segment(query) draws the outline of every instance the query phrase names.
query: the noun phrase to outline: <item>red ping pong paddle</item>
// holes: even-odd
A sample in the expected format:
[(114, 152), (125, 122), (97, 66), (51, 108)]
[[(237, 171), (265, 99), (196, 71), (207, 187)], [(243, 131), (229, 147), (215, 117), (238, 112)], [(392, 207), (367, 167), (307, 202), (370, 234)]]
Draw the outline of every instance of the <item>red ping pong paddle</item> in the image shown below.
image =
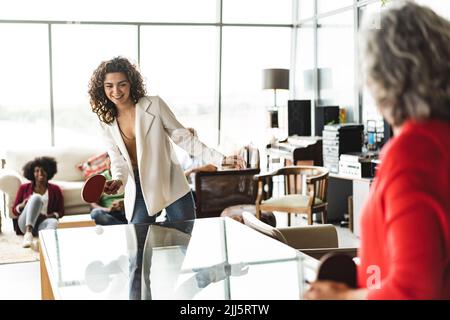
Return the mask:
[(93, 203), (98, 202), (103, 192), (106, 181), (106, 179), (103, 175), (99, 174), (97, 174), (92, 176), (88, 179), (85, 182), (82, 189), (81, 194), (83, 200), (88, 203)]

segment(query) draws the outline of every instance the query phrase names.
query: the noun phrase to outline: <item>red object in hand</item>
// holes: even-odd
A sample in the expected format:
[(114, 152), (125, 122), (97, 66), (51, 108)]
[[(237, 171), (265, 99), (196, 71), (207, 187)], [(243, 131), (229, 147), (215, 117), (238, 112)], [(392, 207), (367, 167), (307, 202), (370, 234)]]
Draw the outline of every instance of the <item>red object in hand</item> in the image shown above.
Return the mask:
[(86, 202), (89, 203), (97, 203), (100, 198), (103, 192), (106, 181), (106, 178), (102, 175), (98, 174), (92, 176), (85, 182), (81, 192), (82, 199)]

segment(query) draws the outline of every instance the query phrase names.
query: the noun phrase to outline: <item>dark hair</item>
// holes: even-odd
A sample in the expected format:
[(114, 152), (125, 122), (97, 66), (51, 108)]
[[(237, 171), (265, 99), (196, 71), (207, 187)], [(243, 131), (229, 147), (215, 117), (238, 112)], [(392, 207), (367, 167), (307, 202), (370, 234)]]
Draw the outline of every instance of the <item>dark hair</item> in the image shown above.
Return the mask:
[(94, 72), (90, 79), (88, 92), (90, 96), (90, 102), (93, 112), (96, 113), (100, 120), (101, 121), (108, 124), (112, 123), (117, 115), (117, 109), (114, 103), (107, 98), (104, 89), (104, 82), (106, 74), (118, 72), (124, 73), (130, 83), (130, 95), (133, 102), (137, 103), (140, 99), (146, 95), (146, 91), (143, 79), (136, 65), (132, 64), (128, 59), (121, 57), (115, 57), (113, 59), (101, 62), (101, 63)]
[(57, 172), (57, 163), (55, 159), (51, 157), (44, 156), (42, 157), (38, 157), (33, 160), (26, 163), (23, 168), (23, 174), (25, 178), (35, 183), (34, 170), (37, 166), (41, 168), (46, 172), (47, 176), (47, 180), (51, 180)]
[(408, 119), (421, 120), (434, 118), (450, 121), (450, 22), (437, 14), (427, 7), (418, 5), (411, 1), (395, 1), (389, 10), (382, 11), (380, 19), (380, 28), (375, 28), (370, 24), (371, 20), (366, 20), (361, 31), (362, 38), (360, 43), (362, 51), (360, 55), (363, 60), (363, 67), (366, 78), (372, 87), (375, 100), (383, 115), (389, 115), (394, 125), (398, 126)]

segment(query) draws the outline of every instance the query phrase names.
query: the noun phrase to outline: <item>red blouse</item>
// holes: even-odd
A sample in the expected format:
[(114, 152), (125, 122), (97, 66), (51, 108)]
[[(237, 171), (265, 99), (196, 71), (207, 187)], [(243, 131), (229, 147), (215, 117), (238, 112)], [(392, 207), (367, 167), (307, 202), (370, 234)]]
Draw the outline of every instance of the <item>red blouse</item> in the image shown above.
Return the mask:
[(361, 221), (361, 247), (359, 252), (360, 262), (358, 269), (358, 286), (370, 288), (367, 299), (450, 299), (450, 150), (450, 125), (446, 122), (434, 120), (421, 123), (411, 121), (405, 124), (400, 134), (389, 142), (382, 151), (381, 164), (371, 189), (370, 196), (363, 210)]

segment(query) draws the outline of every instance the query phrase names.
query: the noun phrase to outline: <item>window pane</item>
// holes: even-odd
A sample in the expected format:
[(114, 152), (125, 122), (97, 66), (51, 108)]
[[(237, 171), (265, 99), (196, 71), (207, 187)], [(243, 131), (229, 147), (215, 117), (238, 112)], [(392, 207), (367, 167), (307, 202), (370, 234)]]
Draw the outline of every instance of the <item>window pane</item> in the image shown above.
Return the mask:
[(16, 0), (12, 1), (3, 1), (0, 5), (0, 19), (44, 20), (81, 21), (131, 21), (148, 22), (153, 21), (178, 22), (182, 21), (199, 22), (214, 22), (216, 19), (216, 1), (208, 0), (127, 0), (126, 2), (119, 0), (67, 0), (63, 1), (59, 0)]
[(297, 51), (295, 81), (296, 86), (295, 91), (295, 99), (314, 99), (314, 93), (313, 73), (314, 63), (314, 39), (313, 24), (305, 24), (298, 30)]
[[(382, 117), (377, 108), (375, 102), (370, 93), (368, 89), (365, 86), (362, 90), (362, 120), (364, 124), (367, 124), (367, 121), (374, 120), (378, 122), (382, 122)], [(375, 28), (380, 28), (380, 22), (379, 17), (382, 10), (388, 6), (383, 6), (379, 3), (373, 3), (360, 8), (360, 25), (365, 18), (371, 18), (371, 24)], [(361, 83), (364, 87), (363, 79), (361, 79)], [(365, 128), (367, 129), (367, 125)]]
[(246, 1), (238, 0), (224, 0), (223, 5), (223, 21), (227, 23), (260, 23), (269, 24), (273, 23), (282, 24), (292, 24), (292, 0), (244, 0)]
[(334, 10), (348, 6), (352, 5), (353, 4), (353, 0), (331, 0), (333, 1), (327, 0), (317, 0), (318, 12), (318, 13), (322, 13)]
[(131, 26), (101, 26), (79, 25), (54, 25), (52, 31), (53, 63), (53, 78), (55, 117), (55, 144), (73, 145), (86, 144), (102, 144), (101, 140), (97, 139), (98, 127), (98, 118), (91, 110), (88, 93), (88, 84), (93, 71), (101, 62), (119, 55), (125, 56), (135, 62), (137, 61), (137, 27)]
[(314, 14), (314, 0), (299, 0), (299, 18), (302, 19), (309, 18), (313, 16)]
[(217, 35), (218, 29), (214, 27), (149, 27), (141, 28), (141, 65), (143, 74), (146, 78), (148, 93), (152, 95), (159, 95), (170, 107), (181, 123), (187, 127), (193, 127), (197, 130), (200, 140), (211, 146), (217, 143), (218, 121), (217, 105), (215, 97), (216, 90), (217, 58)]
[[(267, 142), (269, 132), (267, 130), (267, 109), (274, 104), (274, 91), (262, 89), (262, 79), (263, 69), (270, 68), (278, 68), (289, 69), (290, 59), (290, 40), (291, 32), (290, 28), (258, 28), (226, 27), (223, 31), (223, 45), (222, 92), (222, 121), (221, 142), (227, 144), (230, 149), (252, 142), (258, 145), (262, 145)], [(288, 90), (277, 90), (277, 105), (286, 108), (288, 97)], [(287, 117), (284, 111), (284, 116), (280, 115), (280, 127), (284, 126), (284, 130), (287, 132), (286, 125)]]
[(25, 25), (15, 24), (0, 24), (0, 42), (2, 47), (0, 51), (0, 68), (1, 72), (0, 83), (1, 92), (0, 97), (0, 148), (16, 146), (24, 147), (49, 146), (51, 141), (49, 75), (48, 42), (48, 32), (47, 25), (29, 24)]
[(319, 20), (318, 39), (319, 96), (319, 105), (337, 105), (347, 110), (350, 120), (359, 120), (357, 119), (352, 119), (355, 93), (354, 82), (354, 43), (353, 14), (352, 10), (348, 11)]
[(422, 5), (427, 6), (443, 17), (450, 19), (450, 1), (446, 0), (416, 0), (417, 3)]

